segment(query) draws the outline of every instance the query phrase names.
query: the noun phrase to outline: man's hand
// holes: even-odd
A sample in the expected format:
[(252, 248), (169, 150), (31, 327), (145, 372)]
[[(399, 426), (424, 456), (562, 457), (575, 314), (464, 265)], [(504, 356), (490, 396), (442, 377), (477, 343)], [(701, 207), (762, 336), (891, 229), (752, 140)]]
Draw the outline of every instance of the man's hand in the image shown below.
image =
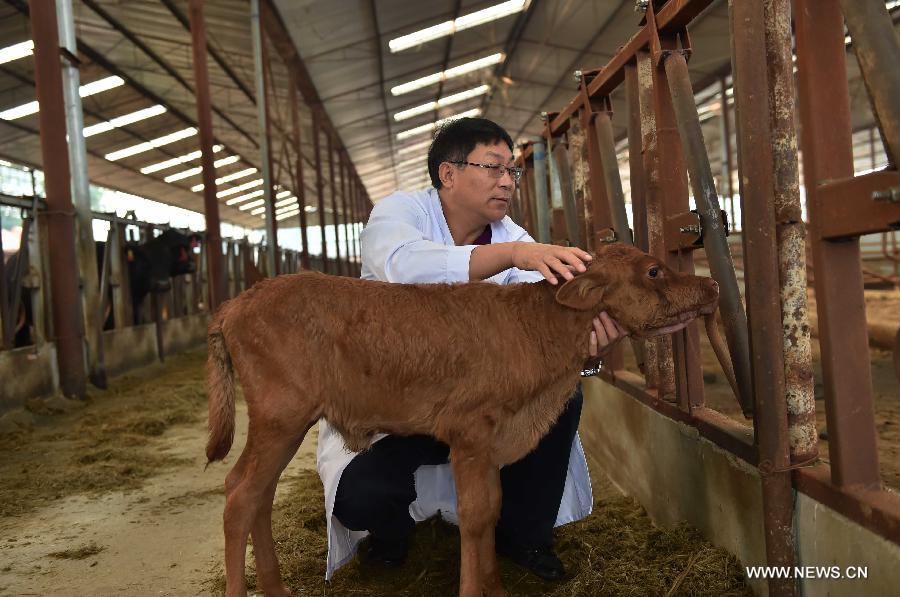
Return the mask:
[(519, 269), (538, 271), (552, 284), (558, 284), (557, 276), (561, 276), (566, 280), (574, 279), (573, 271), (582, 272), (586, 270), (586, 264), (592, 260), (591, 255), (582, 249), (575, 247), (566, 247), (548, 244), (525, 242), (514, 242), (511, 256), (513, 266)]
[(593, 319), (593, 329), (590, 334), (589, 351), (591, 358), (602, 357), (609, 353), (613, 346), (630, 334), (625, 330), (613, 319), (604, 311)]

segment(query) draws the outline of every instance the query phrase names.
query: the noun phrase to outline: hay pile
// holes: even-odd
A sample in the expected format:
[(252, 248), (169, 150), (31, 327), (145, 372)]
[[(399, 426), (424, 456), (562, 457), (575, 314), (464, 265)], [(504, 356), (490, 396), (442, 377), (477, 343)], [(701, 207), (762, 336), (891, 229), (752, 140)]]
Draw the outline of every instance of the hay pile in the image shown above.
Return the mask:
[[(557, 535), (556, 548), (568, 571), (567, 579), (559, 583), (546, 583), (504, 559), (500, 560), (503, 582), (510, 595), (594, 596), (699, 595), (722, 596), (752, 594), (744, 579), (741, 565), (733, 556), (703, 540), (697, 531), (686, 527), (666, 531), (655, 528), (640, 507), (629, 499), (617, 497), (600, 501), (589, 518), (562, 528)], [(321, 484), (316, 473), (310, 471), (289, 482), (288, 491), (278, 500), (273, 519), (274, 535), (286, 584), (297, 594), (380, 596), (453, 596), (458, 591), (459, 536), (457, 528), (438, 519), (429, 520), (417, 526), (408, 561), (400, 568), (386, 569), (362, 564), (355, 560), (340, 570), (329, 584), (323, 584), (326, 538)], [(224, 592), (224, 580), (220, 573), (210, 584), (210, 589), (220, 594)], [(252, 558), (249, 558), (248, 581), (251, 588), (255, 587)]]
[(205, 414), (204, 364), (206, 355), (204, 348), (179, 355), (166, 363), (146, 367), (133, 374), (114, 379), (107, 391), (91, 389), (84, 407), (68, 414), (58, 414), (57, 409), (45, 409), (40, 402), (29, 405), (38, 423), (34, 430), (0, 436), (0, 452), (5, 456), (0, 463), (0, 517), (17, 515), (64, 496), (81, 493), (99, 493), (136, 488), (147, 478), (174, 466), (185, 463), (184, 459), (167, 454), (163, 445), (147, 450), (165, 430), (174, 425), (199, 421)]

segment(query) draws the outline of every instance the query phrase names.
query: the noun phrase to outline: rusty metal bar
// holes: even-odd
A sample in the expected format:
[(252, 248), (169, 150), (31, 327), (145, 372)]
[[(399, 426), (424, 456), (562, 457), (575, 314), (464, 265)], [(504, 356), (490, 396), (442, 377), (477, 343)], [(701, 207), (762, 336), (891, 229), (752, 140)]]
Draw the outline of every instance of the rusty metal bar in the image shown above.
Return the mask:
[(581, 242), (577, 244), (590, 252), (593, 248), (592, 232), (595, 228), (593, 203), (594, 199), (590, 182), (591, 176), (591, 167), (589, 151), (586, 136), (587, 131), (583, 125), (585, 119), (583, 116), (584, 108), (572, 116), (567, 133), (573, 196), (575, 200), (576, 219), (578, 227), (578, 237)]
[(840, 487), (856, 485), (876, 487), (880, 484), (864, 295), (858, 238), (839, 242), (817, 240), (829, 215), (818, 208), (821, 182), (853, 177), (852, 141), (844, 43), (844, 24), (838, 0), (796, 0), (795, 20), (804, 177), (808, 201), (822, 368), (824, 377), (829, 450), (833, 483)]
[[(782, 318), (779, 293), (778, 255), (775, 239), (776, 222), (773, 201), (775, 168), (772, 144), (774, 140), (770, 122), (769, 82), (766, 61), (766, 22), (763, 3), (737, 3), (729, 4), (732, 39), (732, 57), (740, 178), (740, 192), (743, 205), (746, 289), (746, 298), (749, 315), (756, 431), (762, 487), (767, 563), (773, 566), (793, 566), (796, 558), (793, 536), (793, 492), (791, 484), (787, 412), (785, 397)], [(794, 595), (797, 589), (794, 579), (769, 579), (769, 590), (772, 595)]]
[(327, 258), (327, 247), (325, 237), (324, 183), (322, 169), (320, 139), (320, 105), (311, 106), (312, 112), (314, 157), (316, 173), (316, 185), (318, 202), (317, 211), (317, 215), (320, 231), (322, 272), (329, 273)]
[[(652, 28), (645, 24), (616, 54), (607, 64), (597, 71), (583, 73), (595, 75), (587, 87), (588, 98), (607, 96), (624, 81), (626, 66), (633, 64), (639, 52), (647, 48), (650, 42)], [(656, 26), (662, 32), (680, 31), (715, 0), (669, 0), (655, 16)], [(568, 125), (568, 120), (584, 103), (583, 93), (579, 92), (548, 124), (549, 132), (554, 135), (561, 134)]]
[(769, 0), (766, 4), (766, 50), (769, 80), (770, 124), (772, 132), (772, 155), (774, 179), (774, 205), (781, 299), (785, 394), (788, 420), (789, 449), (792, 463), (810, 462), (817, 457), (818, 452), (810, 328), (808, 319), (805, 232), (800, 199), (796, 132), (794, 122), (795, 113), (790, 0)]
[[(343, 267), (341, 259), (337, 198), (335, 183), (334, 160), (333, 138), (331, 132), (326, 132), (326, 145), (328, 156), (329, 182), (329, 192), (331, 200), (332, 216), (334, 229), (335, 249), (335, 267), (337, 275), (344, 275)], [(321, 215), (324, 222), (325, 216), (324, 211)]]
[(576, 201), (573, 188), (572, 171), (570, 167), (568, 151), (565, 145), (561, 141), (556, 143), (552, 151), (559, 179), (559, 187), (561, 192), (562, 206), (565, 214), (566, 236), (570, 246), (582, 246), (579, 230), (579, 225), (576, 208)]
[[(648, 237), (648, 252), (666, 262), (667, 256), (664, 234), (664, 193), (660, 173), (661, 150), (659, 141), (658, 120), (655, 89), (658, 85), (654, 66), (650, 54), (640, 53), (637, 59), (643, 157), (643, 169), (645, 177), (645, 203)], [(671, 335), (658, 338), (654, 338), (647, 342), (647, 386), (656, 388), (660, 397), (670, 399), (674, 397), (676, 388)]]
[(685, 56), (680, 51), (664, 54), (663, 60), (674, 107), (675, 118), (699, 215), (703, 242), (713, 278), (720, 284), (720, 309), (735, 375), (740, 393), (737, 397), (745, 416), (751, 416), (753, 411), (751, 390), (750, 349), (747, 333), (747, 321), (726, 236), (727, 232), (721, 218), (721, 210), (705, 146)]
[[(12, 324), (14, 317), (10, 302), (10, 293), (7, 287), (6, 274), (5, 269), (6, 267), (3, 250), (2, 237), (0, 237), (0, 349), (9, 349), (13, 347), (12, 336), (13, 326)], [(19, 256), (18, 259), (21, 259), (22, 247), (25, 242), (20, 242)], [(0, 224), (2, 224), (2, 214), (0, 214)]]
[[(653, 65), (652, 78), (652, 88), (659, 159), (656, 164), (659, 184), (658, 188), (663, 226), (661, 232), (664, 248), (668, 243), (665, 230), (665, 223), (668, 216), (689, 211), (688, 182), (672, 99), (667, 82), (668, 77), (655, 50), (650, 53)], [(684, 410), (702, 406), (704, 402), (704, 391), (699, 343), (699, 330), (697, 322), (671, 335), (672, 361), (660, 360), (661, 372), (668, 378), (670, 367), (674, 377), (676, 397), (680, 407)], [(665, 251), (664, 257), (668, 265), (679, 272), (694, 274), (692, 251)], [(662, 47), (674, 48), (678, 40), (674, 35), (665, 35), (661, 41)], [(648, 16), (652, 22), (653, 12), (648, 10)]]
[(895, 170), (882, 170), (859, 176), (828, 181), (820, 184), (816, 193), (816, 207), (829, 215), (821, 221), (815, 233), (817, 239), (826, 240), (838, 240), (895, 229), (900, 225), (900, 201), (892, 198), (893, 189), (900, 189), (900, 174)]
[(853, 49), (860, 67), (872, 106), (872, 111), (881, 132), (889, 162), (896, 166), (900, 157), (900, 68), (900, 43), (891, 17), (883, 0), (841, 0), (840, 2), (847, 28), (850, 34)]
[(48, 208), (46, 213), (50, 246), (50, 280), (60, 386), (66, 397), (84, 398), (86, 390), (83, 336), (75, 254), (75, 217), (71, 194), (69, 166), (56, 11), (53, 2), (35, 2), (30, 5), (30, 19), (34, 49), (34, 62), (37, 100), (41, 109), (38, 114), (41, 133), (41, 152)]
[(625, 67), (625, 86), (626, 102), (629, 107), (628, 120), (628, 146), (630, 181), (630, 188), (634, 233), (634, 242), (637, 247), (647, 252), (647, 224), (645, 215), (643, 163), (641, 157), (641, 121), (638, 77), (636, 64)]
[(630, 245), (634, 244), (628, 221), (623, 190), (620, 176), (610, 113), (604, 110), (594, 113), (594, 120), (595, 138), (602, 167), (603, 178), (612, 226), (619, 241)]
[[(206, 23), (203, 13), (204, 0), (189, 0), (188, 10), (192, 45), (192, 59), (195, 84), (203, 185), (203, 200), (206, 225), (206, 243), (214, 247), (221, 247), (221, 237), (218, 201), (216, 195), (214, 156), (212, 149), (214, 139), (211, 114), (211, 103), (207, 59)], [(224, 299), (226, 293), (221, 250), (207, 251), (208, 269), (210, 276), (209, 291), (210, 312), (215, 311)]]

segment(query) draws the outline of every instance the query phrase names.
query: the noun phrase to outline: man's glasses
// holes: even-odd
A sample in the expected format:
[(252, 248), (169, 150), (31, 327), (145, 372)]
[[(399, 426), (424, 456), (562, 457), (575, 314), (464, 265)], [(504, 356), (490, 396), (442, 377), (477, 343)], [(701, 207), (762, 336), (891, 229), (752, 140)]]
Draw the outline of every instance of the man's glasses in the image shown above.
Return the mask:
[(479, 167), (486, 170), (492, 178), (498, 179), (503, 177), (504, 173), (509, 173), (514, 183), (518, 183), (523, 173), (523, 168), (506, 166), (502, 164), (489, 164), (475, 163), (464, 161), (452, 161), (448, 163), (459, 165), (469, 165)]

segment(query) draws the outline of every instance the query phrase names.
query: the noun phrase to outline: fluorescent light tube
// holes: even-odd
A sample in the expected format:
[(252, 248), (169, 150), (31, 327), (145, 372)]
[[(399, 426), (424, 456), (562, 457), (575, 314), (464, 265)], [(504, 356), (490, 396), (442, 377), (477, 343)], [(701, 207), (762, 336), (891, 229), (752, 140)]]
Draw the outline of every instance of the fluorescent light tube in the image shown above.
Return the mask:
[(437, 39), (451, 35), (457, 32), (496, 20), (526, 10), (531, 0), (510, 0), (463, 16), (452, 21), (448, 21), (390, 40), (389, 47), (392, 53), (398, 52)]
[(265, 200), (263, 199), (257, 199), (259, 200), (252, 201), (239, 206), (238, 209), (244, 211), (257, 207), (264, 204)]
[[(246, 169), (226, 175), (215, 180), (216, 185), (242, 178), (249, 176), (257, 172), (257, 168), (251, 167)], [(203, 190), (204, 186), (202, 183), (191, 187), (191, 191), (197, 192)], [(237, 158), (234, 161), (240, 160), (239, 156), (231, 156)]]
[(112, 161), (138, 154), (158, 147), (166, 145), (191, 136), (196, 135), (198, 131), (195, 127), (188, 127), (188, 128), (165, 135), (155, 139), (109, 153), (104, 156), (107, 160)]
[[(201, 157), (201, 150), (197, 150), (187, 154), (149, 165), (140, 169), (141, 174), (148, 174), (162, 170), (194, 160)], [(213, 153), (219, 152), (225, 147), (222, 145), (213, 145)]]
[(83, 133), (84, 137), (88, 137), (108, 131), (162, 114), (166, 112), (167, 108), (161, 105), (155, 105), (131, 113), (116, 117), (108, 121), (95, 124), (84, 128)]
[(396, 138), (397, 140), (401, 140), (420, 134), (430, 132), (446, 122), (460, 118), (469, 117), (475, 117), (481, 114), (480, 108), (474, 108), (474, 109), (449, 117), (411, 129), (397, 133)]
[[(170, 175), (164, 178), (165, 182), (169, 183), (184, 179), (202, 172), (202, 166), (197, 166), (181, 172)], [(234, 163), (240, 160), (240, 156), (234, 155), (214, 161), (214, 167), (220, 167)], [(200, 185), (200, 189), (202, 189), (203, 185)]]
[(235, 194), (247, 189), (262, 185), (263, 183), (263, 179), (255, 179), (257, 180), (250, 181), (229, 189), (217, 192), (217, 198), (221, 198)]
[(250, 193), (236, 197), (234, 197), (226, 201), (226, 205), (232, 205), (257, 197), (261, 196), (265, 193), (263, 189), (259, 189)]
[[(119, 76), (113, 76), (102, 79), (80, 86), (79, 93), (80, 97), (86, 97), (120, 86), (125, 83)], [(0, 112), (0, 119), (7, 120), (12, 120), (37, 113), (39, 110), (39, 105), (37, 101), (32, 101), (25, 104), (11, 108)]]
[(397, 96), (471, 72), (494, 65), (503, 61), (506, 56), (501, 52), (492, 55), (462, 64), (442, 72), (437, 73), (406, 83), (391, 88), (392, 95)]
[(0, 65), (9, 62), (32, 55), (33, 53), (34, 44), (32, 40), (29, 40), (22, 42), (0, 49)]
[(481, 86), (445, 97), (439, 100), (426, 103), (394, 114), (394, 120), (398, 122), (415, 116), (435, 110), (439, 108), (466, 100), (477, 96), (486, 94), (490, 89), (490, 85), (481, 85)]

